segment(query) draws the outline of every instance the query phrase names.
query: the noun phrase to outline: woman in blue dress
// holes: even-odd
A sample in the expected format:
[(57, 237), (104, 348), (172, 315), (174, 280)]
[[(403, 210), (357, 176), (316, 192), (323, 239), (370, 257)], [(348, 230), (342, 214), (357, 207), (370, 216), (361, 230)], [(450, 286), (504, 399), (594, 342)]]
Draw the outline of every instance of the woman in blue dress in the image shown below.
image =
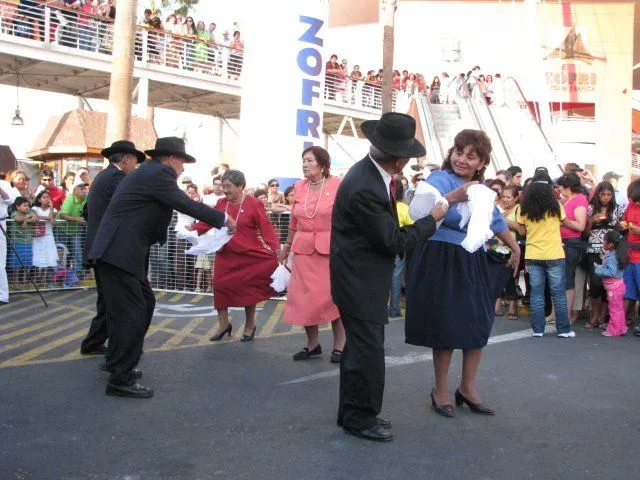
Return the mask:
[[(449, 208), (442, 224), (433, 236), (415, 249), (409, 267), (407, 279), (407, 313), (405, 326), (407, 343), (432, 348), (435, 374), (435, 386), (431, 394), (432, 406), (437, 413), (449, 417), (454, 417), (453, 408), (449, 400), (448, 372), (453, 350), (460, 348), (463, 352), (462, 379), (455, 395), (457, 405), (467, 404), (474, 413), (491, 415), (495, 412), (483, 404), (476, 390), (476, 377), (483, 347), (487, 344), (494, 318), (494, 300), (492, 294), (492, 279), (488, 270), (486, 253), (483, 247), (471, 254), (460, 245), (467, 235), (467, 226), (460, 227), (461, 216), (458, 208)], [(457, 134), (440, 171), (433, 172), (425, 181), (437, 188), (450, 204), (468, 201), (467, 188), (484, 180), (484, 171), (490, 160), (491, 142), (484, 132), (477, 130), (463, 130)], [(499, 211), (494, 208), (491, 229), (513, 252), (506, 266), (517, 268), (520, 250)]]

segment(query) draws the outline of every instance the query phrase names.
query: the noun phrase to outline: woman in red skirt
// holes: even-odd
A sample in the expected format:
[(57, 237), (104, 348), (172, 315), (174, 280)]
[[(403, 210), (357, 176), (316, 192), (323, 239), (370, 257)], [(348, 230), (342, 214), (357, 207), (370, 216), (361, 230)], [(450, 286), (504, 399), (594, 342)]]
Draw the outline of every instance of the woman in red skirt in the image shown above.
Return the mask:
[[(218, 313), (219, 323), (218, 331), (209, 340), (218, 342), (226, 333), (230, 338), (233, 326), (229, 323), (228, 307), (244, 307), (246, 319), (242, 341), (252, 341), (256, 332), (255, 321), (256, 304), (268, 299), (276, 293), (270, 288), (271, 276), (277, 267), (277, 256), (280, 250), (279, 242), (274, 229), (268, 219), (262, 202), (250, 195), (243, 195), (246, 182), (243, 173), (237, 170), (228, 170), (222, 177), (222, 184), (225, 197), (218, 201), (214, 208), (225, 212), (237, 222), (237, 230), (233, 237), (216, 255), (213, 279), (214, 305)], [(192, 226), (200, 235), (213, 228), (202, 222), (198, 222)]]

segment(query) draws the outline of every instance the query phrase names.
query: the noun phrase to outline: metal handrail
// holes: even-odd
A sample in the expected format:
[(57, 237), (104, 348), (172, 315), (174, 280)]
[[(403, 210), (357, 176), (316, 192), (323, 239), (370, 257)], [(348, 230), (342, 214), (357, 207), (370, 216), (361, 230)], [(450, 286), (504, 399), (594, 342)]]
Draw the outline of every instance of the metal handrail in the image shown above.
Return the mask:
[[(537, 118), (531, 113), (531, 118), (534, 122), (538, 130), (545, 142), (548, 147), (551, 154), (555, 156), (554, 150), (551, 144), (543, 130)], [(517, 80), (510, 76), (505, 78), (504, 82), (510, 81), (514, 84), (519, 95), (522, 101), (528, 106), (528, 102)]]
[[(466, 83), (466, 78), (461, 84), (463, 91), (467, 95), (461, 99), (465, 100), (470, 107), (471, 112), (477, 125), (484, 131), (486, 131), (484, 124), (475, 106), (472, 98), (472, 94), (469, 90)], [(497, 160), (495, 156), (495, 152), (491, 152), (491, 161), (493, 166), (496, 171), (500, 170)], [(504, 142), (496, 126), (495, 126), (498, 136), (507, 156), (509, 163), (511, 163), (511, 160), (504, 144)], [(478, 87), (477, 82), (476, 83), (476, 87)], [(495, 121), (492, 116), (492, 120)]]
[[(426, 126), (430, 139), (430, 144), (433, 150), (434, 141), (433, 140), (434, 136), (438, 146), (440, 157), (439, 163), (443, 162), (445, 157), (445, 153), (439, 136), (435, 127), (435, 118), (429, 102), (427, 96), (419, 96), (418, 101), (418, 111), (424, 118), (424, 123)], [(430, 117), (431, 122), (428, 121)]]
[[(473, 100), (473, 95), (476, 91), (480, 96), (479, 103), (484, 106), (486, 111), (489, 115), (492, 124), (507, 158), (509, 165), (512, 166), (513, 162), (509, 151), (503, 138), (494, 116), (485, 97), (480, 91), (479, 85), (475, 77), (471, 76), (470, 78), (475, 84), (475, 88), (473, 88), (469, 98)], [(465, 81), (464, 88), (469, 91)]]

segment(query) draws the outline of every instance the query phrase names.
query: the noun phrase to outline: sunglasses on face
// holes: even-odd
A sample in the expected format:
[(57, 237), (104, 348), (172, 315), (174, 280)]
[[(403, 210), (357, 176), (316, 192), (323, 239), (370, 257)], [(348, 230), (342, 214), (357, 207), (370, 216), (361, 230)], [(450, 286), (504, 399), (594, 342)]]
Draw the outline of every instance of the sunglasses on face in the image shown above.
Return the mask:
[(279, 187), (279, 184), (275, 183), (273, 184), (268, 185), (271, 187)]

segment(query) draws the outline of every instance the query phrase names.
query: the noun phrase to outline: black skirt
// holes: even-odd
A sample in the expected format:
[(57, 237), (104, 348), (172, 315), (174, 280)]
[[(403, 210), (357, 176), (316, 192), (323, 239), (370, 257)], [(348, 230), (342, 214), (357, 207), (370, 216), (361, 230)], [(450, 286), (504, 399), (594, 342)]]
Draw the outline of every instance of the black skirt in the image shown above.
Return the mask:
[(406, 314), (405, 331), (407, 344), (443, 349), (464, 349), (481, 348), (486, 346), (493, 325), (494, 315), (493, 283), (489, 274), (486, 253), (483, 248), (471, 254), (459, 245), (437, 241), (426, 241), (414, 250), (407, 276)]

